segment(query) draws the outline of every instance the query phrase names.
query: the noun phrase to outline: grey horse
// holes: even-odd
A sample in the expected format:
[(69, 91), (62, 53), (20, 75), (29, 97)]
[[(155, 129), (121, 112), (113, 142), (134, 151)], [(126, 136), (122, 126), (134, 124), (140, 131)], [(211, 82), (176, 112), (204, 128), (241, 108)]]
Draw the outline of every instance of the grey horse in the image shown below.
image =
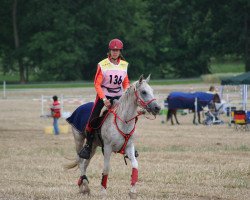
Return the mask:
[(86, 137), (84, 133), (81, 134), (72, 127), (76, 148), (77, 157), (74, 162), (66, 166), (67, 169), (73, 168), (79, 166), (81, 174), (78, 184), (81, 193), (90, 194), (89, 182), (86, 175), (86, 171), (91, 159), (94, 155), (97, 147), (103, 145), (104, 153), (104, 165), (102, 174), (101, 189), (102, 196), (107, 196), (107, 183), (110, 166), (110, 160), (112, 152), (117, 152), (128, 155), (127, 156), (131, 162), (132, 167), (131, 186), (129, 194), (132, 199), (137, 198), (136, 185), (138, 178), (138, 163), (135, 156), (135, 149), (133, 141), (136, 133), (135, 128), (138, 115), (138, 109), (143, 110), (155, 116), (159, 113), (161, 108), (154, 97), (153, 90), (149, 85), (150, 75), (144, 80), (142, 75), (139, 80), (132, 84), (110, 110), (109, 108), (108, 114), (100, 130), (102, 141), (102, 143), (97, 136), (93, 144), (92, 151), (90, 159), (86, 160), (79, 157), (78, 153), (81, 149), (84, 143)]

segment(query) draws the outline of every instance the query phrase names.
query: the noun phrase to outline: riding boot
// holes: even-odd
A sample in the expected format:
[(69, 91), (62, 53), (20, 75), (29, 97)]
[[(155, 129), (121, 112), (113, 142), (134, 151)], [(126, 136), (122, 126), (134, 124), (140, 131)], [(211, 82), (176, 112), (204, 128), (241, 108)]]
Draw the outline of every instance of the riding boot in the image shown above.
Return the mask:
[(93, 133), (86, 131), (87, 136), (87, 140), (85, 145), (84, 146), (80, 151), (78, 155), (79, 155), (80, 158), (86, 159), (90, 159), (90, 155), (92, 150), (92, 145), (94, 138), (94, 133)]

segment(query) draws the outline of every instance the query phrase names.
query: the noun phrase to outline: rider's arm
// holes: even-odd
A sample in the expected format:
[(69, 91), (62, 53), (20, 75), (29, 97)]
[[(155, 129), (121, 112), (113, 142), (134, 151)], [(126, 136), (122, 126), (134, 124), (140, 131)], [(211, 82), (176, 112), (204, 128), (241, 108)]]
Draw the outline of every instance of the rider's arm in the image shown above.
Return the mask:
[(98, 97), (102, 99), (105, 98), (105, 95), (101, 87), (103, 79), (103, 77), (101, 69), (99, 65), (98, 66), (97, 71), (95, 76), (94, 83), (95, 89), (97, 93)]
[(128, 76), (129, 75), (127, 75), (124, 80), (122, 84), (124, 91), (130, 86), (130, 82)]

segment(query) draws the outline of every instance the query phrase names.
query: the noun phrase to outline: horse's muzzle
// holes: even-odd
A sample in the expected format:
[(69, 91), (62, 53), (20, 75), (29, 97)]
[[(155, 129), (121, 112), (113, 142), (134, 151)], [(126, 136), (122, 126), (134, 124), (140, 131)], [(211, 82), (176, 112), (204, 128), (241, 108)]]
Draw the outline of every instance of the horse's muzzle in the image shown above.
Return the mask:
[(148, 107), (147, 111), (153, 114), (154, 115), (156, 115), (160, 113), (161, 107), (155, 102), (153, 102), (149, 104)]

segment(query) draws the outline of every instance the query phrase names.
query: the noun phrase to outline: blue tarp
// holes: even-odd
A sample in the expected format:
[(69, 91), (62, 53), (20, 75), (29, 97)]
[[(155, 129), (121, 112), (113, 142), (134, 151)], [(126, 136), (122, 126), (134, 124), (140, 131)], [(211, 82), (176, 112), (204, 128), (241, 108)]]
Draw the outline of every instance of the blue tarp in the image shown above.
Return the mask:
[(71, 116), (66, 119), (67, 122), (76, 129), (79, 133), (83, 133), (88, 122), (88, 120), (90, 116), (92, 109), (94, 105), (93, 101), (88, 103), (84, 104), (80, 106), (73, 112)]
[(195, 100), (196, 97), (197, 99), (197, 103), (198, 103), (197, 107), (198, 111), (201, 111), (203, 107), (207, 106), (213, 99), (214, 98), (214, 94), (203, 92), (185, 93), (183, 92), (174, 92), (170, 93), (167, 99), (168, 103), (168, 108), (171, 109), (189, 109), (194, 110), (195, 108), (195, 104), (194, 106)]

